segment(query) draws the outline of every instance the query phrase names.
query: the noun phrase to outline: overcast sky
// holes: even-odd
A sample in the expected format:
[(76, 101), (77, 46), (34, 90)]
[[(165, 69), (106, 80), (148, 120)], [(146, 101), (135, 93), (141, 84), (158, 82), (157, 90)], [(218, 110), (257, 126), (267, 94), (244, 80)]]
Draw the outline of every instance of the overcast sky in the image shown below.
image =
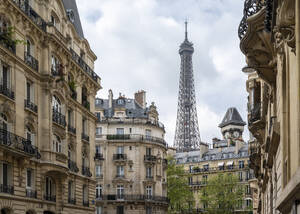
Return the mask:
[[(210, 143), (213, 137), (222, 137), (218, 126), (225, 114), (228, 107), (236, 106), (242, 117), (246, 122), (246, 110), (247, 94), (245, 88), (246, 75), (240, 72), (245, 63), (244, 58), (240, 51), (237, 29), (242, 16), (243, 0), (77, 0), (78, 7), (85, 36), (88, 40), (92, 49), (98, 57), (95, 66), (95, 70), (102, 79), (103, 89), (99, 91), (98, 96), (102, 98), (107, 98), (109, 89), (113, 90), (115, 99), (121, 93), (132, 99), (135, 92), (143, 88), (147, 93), (147, 103), (154, 101), (158, 108), (160, 121), (164, 123), (166, 128), (166, 139), (169, 145), (173, 145), (176, 122), (179, 76), (180, 68), (179, 45), (184, 41), (184, 22), (187, 17), (189, 22), (188, 29), (189, 39), (194, 45), (193, 65), (194, 73), (198, 116), (201, 140)], [(248, 133), (244, 133), (244, 137), (248, 140)]]

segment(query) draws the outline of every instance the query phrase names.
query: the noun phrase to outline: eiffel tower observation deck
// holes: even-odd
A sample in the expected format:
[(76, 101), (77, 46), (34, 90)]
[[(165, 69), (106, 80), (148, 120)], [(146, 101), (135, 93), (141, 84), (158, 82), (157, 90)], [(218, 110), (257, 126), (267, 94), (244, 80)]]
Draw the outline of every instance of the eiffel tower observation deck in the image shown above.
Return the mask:
[(185, 40), (180, 46), (179, 52), (181, 59), (180, 77), (179, 84), (179, 90), (178, 101), (177, 116), (176, 129), (174, 142), (174, 146), (178, 152), (186, 151), (190, 151), (199, 149), (200, 142), (201, 142), (197, 116), (196, 101), (194, 80), (192, 60), (192, 55), (194, 51), (193, 44), (188, 40), (187, 23), (185, 21)]

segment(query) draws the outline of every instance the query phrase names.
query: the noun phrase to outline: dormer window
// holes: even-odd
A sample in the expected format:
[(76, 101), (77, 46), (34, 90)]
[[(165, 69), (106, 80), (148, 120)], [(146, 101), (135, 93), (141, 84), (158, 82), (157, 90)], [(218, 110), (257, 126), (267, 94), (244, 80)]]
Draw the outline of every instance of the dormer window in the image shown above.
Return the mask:
[(69, 19), (73, 24), (75, 20), (74, 11), (71, 9), (69, 9), (65, 12), (67, 12), (67, 15)]
[(124, 104), (124, 100), (122, 99), (118, 99), (117, 102), (118, 105), (123, 105)]

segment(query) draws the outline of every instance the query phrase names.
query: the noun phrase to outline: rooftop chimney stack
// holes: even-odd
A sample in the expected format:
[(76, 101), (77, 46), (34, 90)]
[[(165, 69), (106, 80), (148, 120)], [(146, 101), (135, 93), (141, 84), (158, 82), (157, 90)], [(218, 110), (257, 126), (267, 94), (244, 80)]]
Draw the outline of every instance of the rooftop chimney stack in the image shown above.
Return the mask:
[(113, 97), (113, 93), (111, 89), (109, 89), (108, 102), (109, 100), (109, 108), (112, 108)]
[(144, 110), (146, 107), (146, 92), (144, 90), (140, 90), (142, 91), (139, 91), (134, 94), (135, 100)]

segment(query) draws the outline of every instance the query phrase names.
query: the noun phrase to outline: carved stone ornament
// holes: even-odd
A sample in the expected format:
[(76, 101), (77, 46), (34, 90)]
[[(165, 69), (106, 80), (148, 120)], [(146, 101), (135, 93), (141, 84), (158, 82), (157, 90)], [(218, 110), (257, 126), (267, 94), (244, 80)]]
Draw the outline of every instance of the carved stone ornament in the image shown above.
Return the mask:
[(0, 112), (6, 115), (7, 115), (10, 120), (14, 120), (12, 119), (15, 118), (15, 112), (11, 107), (11, 105), (7, 102), (9, 101), (6, 101), (0, 105)]

